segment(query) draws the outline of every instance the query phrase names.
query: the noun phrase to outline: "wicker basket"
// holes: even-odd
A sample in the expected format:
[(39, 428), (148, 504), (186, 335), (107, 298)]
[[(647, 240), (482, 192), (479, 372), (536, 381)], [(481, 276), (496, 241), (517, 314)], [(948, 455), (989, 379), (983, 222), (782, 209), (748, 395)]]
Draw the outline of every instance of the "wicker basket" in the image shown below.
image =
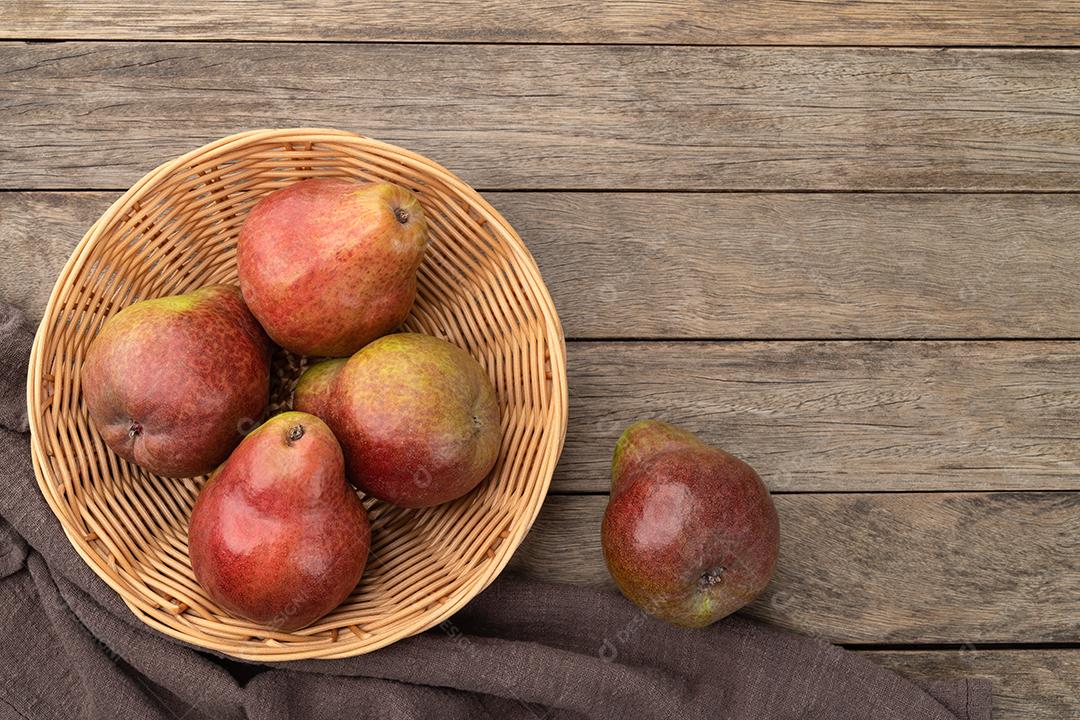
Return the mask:
[[(499, 574), (534, 521), (548, 488), (565, 436), (567, 405), (564, 341), (555, 309), (531, 256), (514, 230), (479, 194), (441, 166), (411, 152), (350, 133), (319, 129), (256, 130), (221, 139), (155, 169), (128, 191), (90, 228), (57, 280), (34, 344), (29, 367), (28, 400), (34, 465), (40, 488), (76, 550), (146, 624), (180, 640), (242, 659), (266, 661), (347, 657), (371, 651), (436, 625), (455, 613)], [(263, 195), (298, 180), (318, 175), (390, 180), (416, 191), (429, 219), (431, 246), (420, 272), (418, 300), (404, 328), (443, 337), (468, 349), (488, 371), (496, 386), (503, 415), (503, 442), (494, 472), (478, 490), (451, 504), (423, 510), (405, 510), (367, 499), (373, 526), (372, 554), (363, 581), (342, 606), (309, 628), (291, 633), (275, 632), (224, 613), (204, 594), (192, 575), (186, 548), (187, 517), (203, 479), (161, 479), (123, 461), (107, 449), (90, 425), (78, 378), (87, 346), (107, 317), (137, 300), (184, 292), (212, 283), (236, 282), (235, 242), (246, 213)], [(304, 360), (281, 354), (275, 359), (272, 402), (284, 407)]]

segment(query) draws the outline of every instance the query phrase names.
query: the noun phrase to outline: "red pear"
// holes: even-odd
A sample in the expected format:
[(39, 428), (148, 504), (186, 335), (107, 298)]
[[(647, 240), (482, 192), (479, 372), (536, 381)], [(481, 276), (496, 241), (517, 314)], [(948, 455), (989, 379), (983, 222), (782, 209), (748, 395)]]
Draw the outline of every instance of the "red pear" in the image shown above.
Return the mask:
[(362, 184), (348, 180), (325, 178), (304, 180), (267, 195), (252, 210), (242, 226), (237, 248), (237, 264), (241, 289), (249, 307), (274, 341), (294, 353), (311, 356), (347, 356), (399, 325), (408, 315), (416, 296), (416, 275), (428, 243), (427, 223), (418, 199), (405, 188), (386, 182)]
[(353, 355), (337, 372), (329, 400), (328, 421), (344, 448), (349, 479), (368, 495), (408, 508), (426, 507), (454, 500), (475, 488), (490, 472), (498, 456), (501, 439), (499, 408), (494, 388), (485, 370), (464, 350), (441, 339), (422, 334), (402, 333), (382, 337)]
[(213, 600), (230, 613), (285, 632), (308, 626), (338, 606), (353, 590), (363, 574), (370, 546), (370, 525), (365, 509), (345, 479), (342, 450), (329, 428), (319, 419), (306, 413), (290, 412), (273, 417), (250, 434), (206, 483), (195, 502), (189, 526), (189, 553), (196, 578)]
[(268, 401), (270, 346), (267, 337), (244, 304), (238, 287), (216, 284), (188, 294), (142, 301), (125, 308), (107, 321), (89, 347), (81, 372), (81, 383), (92, 422), (108, 446), (120, 456), (156, 474), (171, 477), (187, 477), (208, 473), (220, 464), (250, 429), (261, 421)]
[(747, 463), (721, 450), (707, 445), (692, 434), (658, 420), (645, 420), (630, 425), (617, 442), (612, 465), (612, 489), (602, 523), (602, 546), (609, 571), (625, 597), (657, 617), (680, 626), (702, 627), (726, 616), (750, 602), (764, 590), (772, 574), (779, 550), (779, 528), (777, 514), (766, 486)]

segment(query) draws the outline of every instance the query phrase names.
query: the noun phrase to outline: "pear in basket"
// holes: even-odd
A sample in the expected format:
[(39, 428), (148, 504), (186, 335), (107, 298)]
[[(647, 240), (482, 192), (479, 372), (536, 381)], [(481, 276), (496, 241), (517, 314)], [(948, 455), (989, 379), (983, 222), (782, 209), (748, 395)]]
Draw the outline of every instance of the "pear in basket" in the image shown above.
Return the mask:
[(308, 626), (339, 605), (352, 592), (363, 574), (370, 546), (370, 526), (366, 510), (345, 479), (342, 452), (330, 429), (320, 419), (304, 413), (288, 412), (273, 417), (249, 435), (204, 486), (196, 500), (189, 525), (189, 554), (196, 578), (212, 599), (229, 612), (278, 630), (289, 631)]
[(404, 507), (427, 507), (451, 501), (471, 491), (489, 474), (497, 458), (501, 441), (500, 416), (496, 392), (485, 370), (468, 352), (444, 340), (423, 334), (397, 333), (376, 340), (346, 360), (327, 360), (308, 369), (298, 382), (293, 401), (294, 408), (322, 415), (342, 444), (349, 480), (368, 495)]
[(308, 356), (347, 356), (401, 324), (413, 306), (417, 286), (416, 275), (429, 241), (425, 215), (416, 197), (405, 188), (386, 182), (364, 184), (344, 179), (322, 178), (305, 180), (269, 194), (254, 207), (243, 224), (237, 246), (237, 265), (240, 285), (246, 302), (272, 339), (287, 350)]
[(252, 427), (262, 420), (268, 401), (270, 345), (265, 333), (245, 306), (238, 287), (215, 284), (188, 294), (147, 300), (130, 305), (108, 320), (90, 344), (81, 371), (81, 384), (93, 425), (112, 451), (160, 476), (189, 477), (208, 473), (221, 463)]

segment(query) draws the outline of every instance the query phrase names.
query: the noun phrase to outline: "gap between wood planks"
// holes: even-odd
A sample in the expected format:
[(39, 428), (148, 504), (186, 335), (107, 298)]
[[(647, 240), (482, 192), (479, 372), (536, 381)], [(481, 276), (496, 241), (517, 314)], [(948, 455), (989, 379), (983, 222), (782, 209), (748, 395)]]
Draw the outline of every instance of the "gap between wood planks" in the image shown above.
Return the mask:
[(679, 43), (649, 42), (632, 43), (579, 41), (571, 42), (538, 41), (534, 42), (524, 41), (457, 40), (453, 41), (441, 40), (357, 40), (213, 38), (129, 38), (108, 36), (48, 38), (0, 36), (0, 42), (11, 43), (21, 42), (30, 45), (45, 45), (65, 43), (143, 43), (147, 44), (168, 43), (277, 45), (285, 44), (357, 46), (361, 45), (436, 46), (456, 45), (467, 46), (532, 47), (582, 47), (695, 48), (796, 49), (820, 48), (825, 49), (849, 49), (856, 50), (869, 48), (915, 50), (1030, 50), (1069, 51), (1080, 50), (1080, 44), (1049, 44), (1035, 45), (976, 43), (967, 44), (950, 42), (915, 44), (878, 43), (872, 45), (845, 43), (790, 43), (776, 44), (754, 43)]
[(290, 3), (267, 10), (262, 7), (204, 2), (101, 2), (89, 7), (50, 0), (14, 4), (1, 34), (55, 39), (63, 37), (111, 37), (121, 40), (180, 39), (213, 41), (218, 39), (383, 42), (402, 41), (589, 44), (742, 45), (823, 45), (853, 43), (863, 46), (938, 44), (944, 42), (998, 46), (1074, 44), (1076, 34), (1069, 31), (1080, 21), (1080, 5), (1074, 0), (1033, 0), (1019, 5), (1002, 0), (921, 0), (917, 3), (899, 1), (793, 2), (786, 0), (665, 0), (649, 3), (620, 0), (583, 6), (550, 0), (522, 3), (497, 0), (481, 4), (442, 6), (406, 0), (370, 0), (359, 14), (351, 3)]
[(873, 642), (859, 643), (837, 643), (842, 648), (863, 652), (875, 652), (879, 651), (900, 652), (919, 652), (929, 648), (941, 651), (972, 651), (1003, 652), (1019, 650), (1067, 650), (1080, 649), (1080, 642), (1029, 642), (973, 643), (891, 643)]
[(1080, 341), (1080, 337), (1062, 336), (972, 336), (967, 337), (903, 336), (873, 335), (875, 336), (845, 336), (841, 337), (821, 336), (778, 336), (774, 337), (762, 336), (747, 337), (731, 336), (680, 336), (676, 337), (656, 336), (613, 336), (565, 337), (566, 342), (579, 343), (608, 343), (612, 344), (631, 343), (770, 343), (787, 342), (834, 342), (899, 343), (910, 342), (915, 343), (938, 342), (956, 343), (987, 342), (1069, 342)]

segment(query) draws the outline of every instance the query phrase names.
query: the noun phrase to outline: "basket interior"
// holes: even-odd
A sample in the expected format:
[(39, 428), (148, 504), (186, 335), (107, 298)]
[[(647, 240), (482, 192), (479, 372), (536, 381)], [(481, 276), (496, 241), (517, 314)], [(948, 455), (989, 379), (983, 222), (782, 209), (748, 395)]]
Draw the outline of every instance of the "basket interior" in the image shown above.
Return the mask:
[[(177, 638), (240, 658), (271, 660), (342, 657), (366, 652), (439, 623), (489, 583), (505, 564), (531, 524), (547, 490), (565, 431), (565, 362), (557, 317), (531, 257), (508, 225), (469, 188), (437, 165), (397, 148), (346, 133), (265, 131), (234, 136), (160, 167), (120, 199), (92, 228), (59, 278), (35, 344), (30, 392), (35, 464), (43, 490), (77, 550), (145, 622)], [(420, 271), (417, 303), (402, 328), (443, 337), (469, 350), (491, 375), (501, 404), (503, 437), (499, 458), (491, 476), (475, 491), (448, 505), (409, 511), (366, 498), (373, 529), (371, 556), (363, 580), (347, 602), (311, 627), (292, 633), (274, 632), (225, 614), (205, 595), (192, 574), (185, 544), (189, 512), (204, 478), (180, 480), (155, 477), (109, 452), (92, 428), (79, 387), (79, 372), (86, 348), (107, 317), (137, 300), (186, 292), (210, 283), (236, 283), (235, 244), (244, 216), (263, 195), (302, 179), (328, 176), (391, 181), (412, 189), (425, 206), (432, 242)], [(294, 383), (306, 361), (279, 350), (272, 366), (272, 408), (287, 409)]]

